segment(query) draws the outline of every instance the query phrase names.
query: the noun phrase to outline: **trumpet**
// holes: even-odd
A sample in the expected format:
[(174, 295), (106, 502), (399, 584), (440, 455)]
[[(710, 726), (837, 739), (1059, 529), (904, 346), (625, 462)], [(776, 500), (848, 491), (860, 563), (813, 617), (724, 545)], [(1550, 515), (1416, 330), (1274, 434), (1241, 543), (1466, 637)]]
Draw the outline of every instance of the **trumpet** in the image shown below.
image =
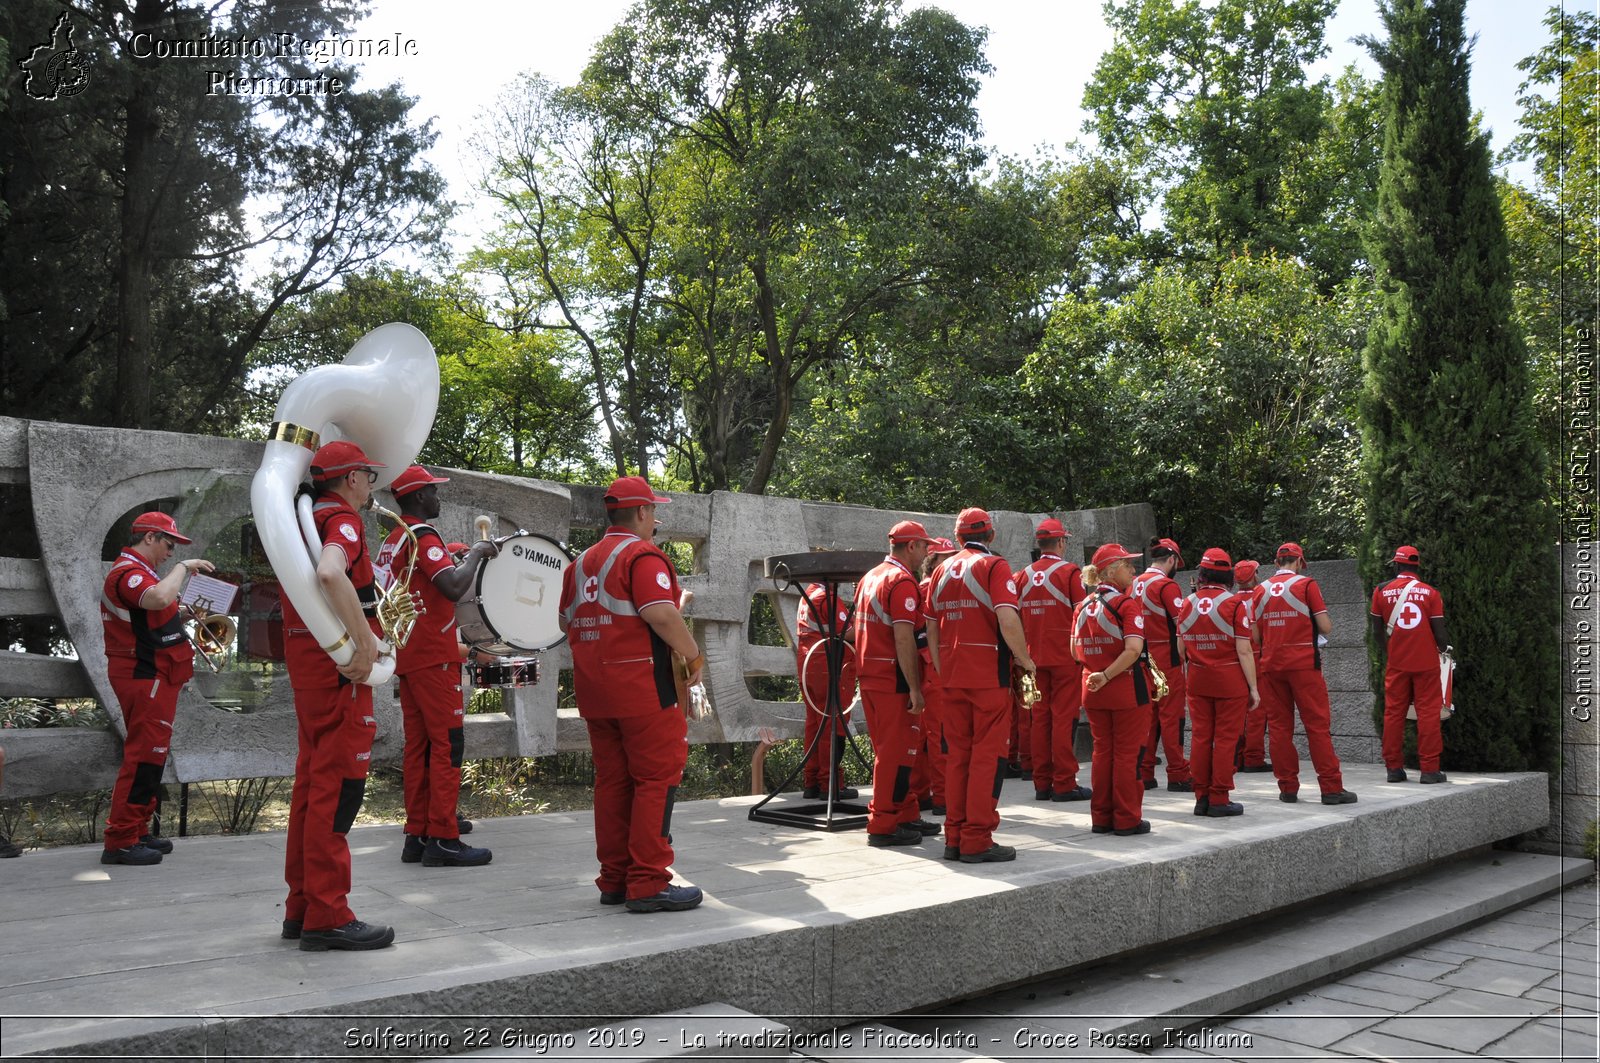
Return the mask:
[(215, 658), (225, 657), (236, 639), (237, 624), (229, 615), (210, 612), (203, 603), (184, 603), (184, 609), (188, 616), (185, 633), (190, 644), (206, 663), (213, 673), (219, 672), (221, 667)]
[(1013, 689), (1018, 701), (1025, 711), (1030, 711), (1041, 698), (1034, 675), (1013, 665)]

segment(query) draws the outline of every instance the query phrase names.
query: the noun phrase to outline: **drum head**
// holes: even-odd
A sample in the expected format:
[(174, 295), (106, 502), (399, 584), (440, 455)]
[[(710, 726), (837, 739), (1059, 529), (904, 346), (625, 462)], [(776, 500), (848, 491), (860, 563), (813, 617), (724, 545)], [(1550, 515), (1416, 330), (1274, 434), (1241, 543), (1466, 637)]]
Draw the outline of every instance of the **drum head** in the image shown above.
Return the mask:
[(572, 564), (572, 556), (556, 541), (540, 535), (525, 532), (500, 542), (500, 553), (479, 568), (476, 587), (477, 602), (483, 626), (490, 628), (498, 643), (526, 652), (539, 651), (558, 645), (566, 638), (557, 623), (564, 571)]

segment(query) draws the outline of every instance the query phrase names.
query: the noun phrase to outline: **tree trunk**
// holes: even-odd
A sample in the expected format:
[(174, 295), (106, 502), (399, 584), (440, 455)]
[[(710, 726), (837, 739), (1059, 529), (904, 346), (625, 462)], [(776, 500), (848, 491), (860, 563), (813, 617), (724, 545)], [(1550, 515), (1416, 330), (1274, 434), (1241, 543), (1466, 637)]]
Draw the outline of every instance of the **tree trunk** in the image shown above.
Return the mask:
[[(152, 216), (155, 198), (154, 149), (161, 125), (148, 82), (149, 72), (133, 64), (131, 91), (126, 107), (126, 132), (123, 154), (123, 195), (121, 205), (120, 247), (117, 264), (118, 304), (117, 366), (114, 423), (121, 427), (144, 428), (150, 424), (151, 326)], [(141, 1), (134, 13), (133, 32), (138, 33), (158, 25), (157, 5)]]

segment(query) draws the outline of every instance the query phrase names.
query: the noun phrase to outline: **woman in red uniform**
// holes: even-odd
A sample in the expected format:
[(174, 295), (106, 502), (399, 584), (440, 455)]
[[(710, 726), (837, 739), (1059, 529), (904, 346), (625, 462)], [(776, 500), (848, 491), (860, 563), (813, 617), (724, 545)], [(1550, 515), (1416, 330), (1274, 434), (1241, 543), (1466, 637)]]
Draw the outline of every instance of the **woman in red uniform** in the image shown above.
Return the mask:
[(1214, 547), (1204, 552), (1198, 571), (1199, 584), (1195, 592), (1181, 602), (1175, 620), (1188, 680), (1188, 706), (1192, 727), (1191, 765), (1196, 795), (1195, 814), (1222, 817), (1243, 814), (1243, 805), (1229, 800), (1235, 765), (1234, 757), (1247, 710), (1257, 708), (1259, 701), (1251, 642), (1251, 603), (1249, 594), (1232, 590), (1233, 568), (1230, 556)]
[(1083, 666), (1083, 701), (1093, 736), (1091, 815), (1094, 833), (1126, 836), (1149, 833), (1151, 824), (1142, 818), (1143, 784), (1139, 775), (1139, 761), (1151, 718), (1150, 680), (1140, 659), (1144, 649), (1144, 611), (1138, 600), (1127, 592), (1133, 581), (1136, 555), (1113, 543), (1101, 546), (1082, 575), (1091, 592), (1075, 611), (1072, 638), (1073, 654)]

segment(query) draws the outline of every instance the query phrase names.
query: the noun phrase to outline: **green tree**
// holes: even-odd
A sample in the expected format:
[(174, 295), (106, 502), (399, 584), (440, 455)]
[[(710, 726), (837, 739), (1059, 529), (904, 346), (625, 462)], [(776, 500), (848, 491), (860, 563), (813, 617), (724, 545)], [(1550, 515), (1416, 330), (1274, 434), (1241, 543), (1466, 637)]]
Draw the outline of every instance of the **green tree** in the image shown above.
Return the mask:
[(1559, 752), (1558, 633), (1552, 513), (1544, 501), (1545, 456), (1538, 441), (1523, 343), (1513, 320), (1511, 264), (1485, 137), (1472, 129), (1468, 90), (1470, 52), (1463, 30), (1464, 0), (1385, 0), (1380, 9), (1388, 40), (1367, 42), (1383, 71), (1384, 154), (1378, 201), (1369, 244), (1381, 300), (1364, 351), (1362, 472), (1368, 519), (1360, 566), (1370, 585), (1384, 577), (1388, 553), (1401, 542), (1416, 545), (1424, 560), (1426, 578), (1444, 593), (1461, 662), (1455, 695), (1465, 711), (1452, 723), (1444, 757), (1456, 768), (1501, 770), (1554, 769)]

